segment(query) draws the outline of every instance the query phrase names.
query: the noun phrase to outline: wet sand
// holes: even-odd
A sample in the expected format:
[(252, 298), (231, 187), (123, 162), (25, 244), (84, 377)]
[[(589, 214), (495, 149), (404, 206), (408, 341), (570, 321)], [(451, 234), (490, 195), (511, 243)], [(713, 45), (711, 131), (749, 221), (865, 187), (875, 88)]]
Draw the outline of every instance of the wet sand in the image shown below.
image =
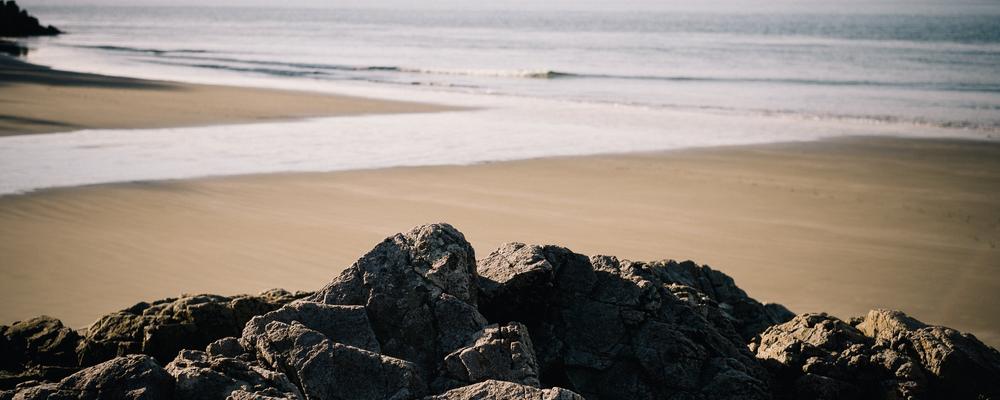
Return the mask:
[(157, 128), (239, 123), (327, 116), (452, 110), (456, 108), (411, 102), (383, 100), (315, 93), (155, 81), (61, 71), (25, 63), (0, 54), (0, 136), (58, 132), (102, 128), (108, 129)]
[(561, 244), (584, 254), (609, 254), (632, 259), (692, 259), (731, 274), (738, 284), (759, 300), (781, 302), (796, 312), (826, 311), (846, 319), (875, 307), (899, 308), (922, 320), (971, 332), (992, 346), (1000, 346), (1000, 269), (1000, 145), (965, 141), (852, 138), (818, 142), (678, 151), (665, 153), (557, 158), (463, 166), (403, 168), (335, 173), (283, 174), (108, 185), (53, 190), (0, 198), (0, 324), (44, 313), (81, 328), (102, 314), (143, 301), (196, 292), (232, 294), (275, 288), (316, 290), (386, 236), (426, 222), (448, 221), (464, 232), (481, 257), (505, 241)]

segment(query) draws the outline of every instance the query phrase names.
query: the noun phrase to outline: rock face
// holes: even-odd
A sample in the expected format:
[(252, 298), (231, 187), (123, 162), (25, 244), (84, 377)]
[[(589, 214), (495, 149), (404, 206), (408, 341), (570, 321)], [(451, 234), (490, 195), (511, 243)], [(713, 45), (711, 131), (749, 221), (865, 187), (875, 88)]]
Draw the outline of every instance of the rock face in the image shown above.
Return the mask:
[(23, 381), (34, 380), (43, 380), (54, 381), (64, 378), (77, 370), (77, 365), (75, 349), (81, 339), (75, 331), (63, 326), (59, 320), (44, 315), (30, 320), (17, 322), (10, 326), (0, 326), (0, 389), (8, 389)]
[(263, 397), (278, 399), (302, 399), (303, 397), (296, 386), (282, 373), (268, 370), (239, 359), (207, 354), (201, 351), (183, 350), (165, 369), (175, 380), (175, 394), (177, 398), (197, 400), (225, 399), (231, 397)]
[(141, 353), (149, 355), (164, 363), (169, 362), (181, 349), (202, 349), (211, 342), (226, 337), (239, 336), (245, 325), (252, 317), (272, 311), (291, 301), (307, 295), (303, 293), (294, 294), (281, 290), (272, 290), (256, 296), (245, 295), (229, 297), (213, 295), (198, 295), (157, 301), (153, 303), (140, 303), (128, 309), (104, 316), (90, 327), (78, 349), (79, 363), (84, 366), (107, 360), (118, 356)]
[(0, 0), (0, 36), (13, 37), (52, 35), (61, 34), (60, 30), (52, 26), (43, 26), (39, 23), (38, 19), (29, 15), (25, 10), (21, 10), (15, 1), (8, 1)]
[(548, 400), (584, 400), (577, 394), (561, 388), (543, 389), (510, 382), (494, 380), (488, 380), (483, 382), (454, 389), (438, 395), (427, 397), (426, 400)]
[(752, 346), (756, 354), (774, 373), (776, 393), (783, 398), (853, 399), (858, 398), (893, 399), (945, 398), (960, 399), (1000, 398), (1000, 353), (978, 341), (975, 337), (948, 328), (926, 325), (897, 311), (875, 310), (848, 323), (824, 314), (803, 314), (786, 323), (768, 328)]
[(678, 263), (673, 261), (650, 262), (648, 268), (656, 272), (664, 281), (690, 287), (703, 294), (718, 304), (719, 308), (734, 319), (734, 326), (745, 340), (753, 339), (767, 328), (773, 325), (785, 322), (793, 318), (794, 314), (782, 305), (773, 303), (763, 304), (750, 297), (741, 289), (737, 287), (733, 279), (724, 273), (714, 270), (707, 266), (702, 266), (690, 261), (686, 261)]
[(518, 322), (512, 322), (504, 326), (492, 325), (485, 328), (466, 346), (454, 351), (445, 357), (445, 366), (448, 377), (458, 382), (471, 383), (491, 379), (497, 379), (536, 387), (540, 386), (538, 365), (532, 343), (526, 327)]
[(670, 279), (674, 263), (636, 263), (603, 256), (587, 257), (556, 246), (536, 246), (514, 243), (503, 246), (480, 262), (481, 309), (492, 322), (520, 321), (530, 330), (540, 369), (542, 384), (567, 387), (589, 399), (608, 398), (652, 399), (678, 397), (689, 398), (769, 398), (766, 374), (748, 350), (736, 327), (743, 323), (726, 312), (707, 295), (689, 298), (697, 290)]
[(759, 303), (745, 294), (726, 274), (689, 262), (633, 262), (605, 256), (588, 257), (560, 247), (508, 243), (477, 262), (470, 243), (449, 224), (432, 224), (387, 238), (314, 295), (273, 291), (257, 296), (189, 296), (140, 305), (100, 318), (83, 337), (48, 316), (0, 327), (1, 399), (425, 399), (805, 399), (1000, 399), (1000, 353), (968, 335), (946, 328), (926, 325), (897, 311), (876, 310), (848, 322), (823, 314), (793, 315), (781, 305)]
[(379, 342), (383, 354), (412, 362), (418, 367), (419, 373), (429, 381), (435, 380), (442, 369), (445, 356), (463, 346), (488, 323), (477, 309), (476, 263), (474, 250), (461, 233), (446, 223), (422, 226), (403, 234), (398, 234), (386, 239), (325, 287), (306, 300), (327, 304), (363, 306), (368, 315), (372, 329)]
[(43, 384), (34, 386), (22, 385), (16, 394), (0, 392), (0, 399), (23, 399), (27, 400), (62, 399), (94, 400), (101, 399), (146, 400), (172, 399), (174, 382), (171, 376), (153, 359), (144, 355), (131, 355), (114, 359), (82, 370), (54, 384)]

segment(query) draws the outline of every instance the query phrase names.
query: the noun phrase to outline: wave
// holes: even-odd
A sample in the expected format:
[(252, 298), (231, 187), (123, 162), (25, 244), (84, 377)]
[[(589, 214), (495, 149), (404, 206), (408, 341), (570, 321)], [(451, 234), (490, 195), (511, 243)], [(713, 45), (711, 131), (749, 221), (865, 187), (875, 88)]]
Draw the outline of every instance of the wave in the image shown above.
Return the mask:
[[(169, 64), (205, 68), (233, 70), (239, 72), (253, 72), (285, 76), (322, 75), (331, 72), (363, 72), (425, 75), (552, 80), (561, 79), (598, 79), (640, 81), (733, 83), (756, 84), (782, 84), (791, 85), (877, 87), (924, 90), (1000, 93), (1000, 83), (895, 82), (891, 81), (865, 80), (764, 77), (723, 77), (707, 76), (628, 74), (600, 73), (577, 73), (552, 69), (460, 69), (426, 68), (386, 65), (358, 65), (319, 63), (311, 63), (220, 57), (206, 50), (184, 49), (169, 50), (118, 46), (81, 46), (103, 50), (147, 54), (175, 60), (186, 60), (191, 62), (175, 62)], [(343, 79), (371, 79), (367, 77), (339, 76)], [(248, 67), (234, 64), (265, 66), (270, 68)], [(159, 60), (154, 62), (166, 64)]]
[(203, 54), (210, 52), (206, 50), (190, 49), (174, 49), (168, 50), (148, 48), (131, 47), (125, 46), (101, 45), (79, 45), (74, 47), (111, 51), (152, 54), (159, 55), (174, 53), (177, 54)]
[(456, 75), (486, 77), (513, 78), (550, 79), (563, 77), (580, 76), (570, 73), (544, 69), (524, 69), (502, 70), (476, 69), (435, 69), (413, 68), (396, 68), (398, 72), (443, 75)]

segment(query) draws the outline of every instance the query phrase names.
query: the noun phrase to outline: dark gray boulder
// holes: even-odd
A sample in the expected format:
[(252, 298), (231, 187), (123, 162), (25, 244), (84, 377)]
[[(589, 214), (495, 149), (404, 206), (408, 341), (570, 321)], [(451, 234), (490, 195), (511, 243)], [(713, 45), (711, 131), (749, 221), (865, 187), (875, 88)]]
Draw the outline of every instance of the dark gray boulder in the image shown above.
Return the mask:
[(1000, 353), (978, 341), (975, 337), (944, 327), (926, 325), (898, 311), (875, 310), (848, 323), (826, 314), (803, 314), (786, 323), (769, 328), (751, 345), (757, 356), (772, 371), (775, 378), (772, 385), (780, 398), (797, 398), (851, 399), (858, 398), (887, 399), (931, 399), (936, 398), (967, 399), (1000, 398)]
[(49, 400), (96, 400), (101, 399), (146, 400), (173, 399), (174, 380), (153, 358), (143, 355), (131, 355), (114, 359), (76, 372), (57, 383), (39, 384), (35, 385), (23, 384), (14, 392), (0, 393), (0, 399)]
[(46, 316), (41, 316), (29, 320), (16, 322), (9, 326), (0, 326), (0, 389), (10, 389), (22, 382), (34, 380), (57, 381), (77, 371), (77, 362), (76, 349), (81, 337), (73, 330), (65, 326), (57, 319)]
[(491, 379), (500, 380), (536, 387), (540, 385), (538, 377), (539, 373), (531, 339), (525, 326), (515, 321), (503, 326), (490, 325), (477, 334), (468, 345), (453, 352), (444, 358), (447, 378), (455, 381), (454, 387)]
[(257, 338), (264, 334), (269, 323), (277, 321), (286, 323), (297, 322), (308, 328), (319, 332), (331, 341), (378, 353), (380, 349), (379, 344), (371, 328), (365, 308), (361, 306), (351, 306), (331, 305), (306, 301), (299, 301), (285, 306), (277, 310), (252, 318), (245, 326), (242, 332), (241, 345), (246, 348), (253, 348), (256, 344)]
[(140, 303), (130, 308), (104, 316), (90, 326), (77, 351), (80, 365), (86, 366), (118, 356), (130, 354), (147, 354), (165, 363), (173, 359), (181, 349), (204, 349), (206, 345), (221, 338), (240, 336), (244, 326), (252, 317), (272, 311), (293, 300), (303, 297), (308, 293), (291, 293), (276, 289), (255, 296), (245, 295), (233, 296), (199, 295), (157, 301), (153, 303)]
[(426, 387), (415, 364), (355, 347), (333, 342), (320, 333), (295, 322), (290, 324), (273, 320), (266, 326), (264, 334), (257, 338), (255, 348), (258, 359), (272, 370), (283, 372), (295, 382), (308, 399), (407, 399), (421, 396), (426, 393)]
[[(540, 368), (542, 385), (564, 387), (591, 399), (612, 398), (650, 399), (663, 398), (724, 398), (769, 399), (767, 375), (750, 353), (734, 325), (738, 322), (706, 294), (682, 299), (673, 292), (696, 294), (698, 290), (669, 280), (664, 265), (623, 261), (603, 256), (587, 257), (556, 246), (536, 246), (513, 243), (502, 247), (479, 262), (480, 288), (480, 310), (493, 322), (520, 321), (529, 329)], [(726, 387), (726, 391), (716, 390), (715, 386)]]
[(175, 396), (180, 399), (203, 400), (225, 399), (231, 397), (285, 399), (290, 400), (299, 400), (304, 398), (297, 388), (283, 373), (271, 371), (240, 359), (211, 355), (197, 350), (182, 350), (178, 355), (165, 369), (175, 380)]
[(505, 381), (493, 380), (488, 380), (483, 382), (453, 389), (441, 394), (427, 397), (423, 400), (583, 400), (584, 398), (573, 392), (565, 389), (559, 388), (540, 389), (535, 387)]
[(691, 261), (678, 262), (670, 260), (649, 263), (649, 269), (658, 275), (663, 281), (687, 286), (695, 289), (717, 303), (720, 309), (735, 320), (734, 325), (743, 338), (749, 341), (770, 326), (782, 323), (792, 319), (796, 315), (782, 305), (773, 303), (763, 304), (750, 297), (736, 285), (734, 280), (727, 275), (708, 266), (699, 265)]
[(930, 383), (929, 391), (934, 395), (955, 398), (1000, 398), (1000, 352), (984, 344), (971, 334), (963, 333), (947, 327), (927, 325), (899, 311), (889, 310), (872, 310), (864, 318), (854, 321), (859, 330), (879, 344), (892, 348), (897, 348), (910, 355), (915, 355), (914, 362), (919, 362)]
[(443, 361), (446, 355), (463, 346), (488, 323), (477, 309), (476, 264), (474, 251), (461, 233), (448, 224), (432, 224), (418, 227), (406, 233), (397, 234), (385, 240), (347, 269), (324, 288), (304, 300), (334, 305), (351, 305), (364, 306), (382, 353), (388, 356), (413, 362), (428, 381), (433, 381), (443, 368)]

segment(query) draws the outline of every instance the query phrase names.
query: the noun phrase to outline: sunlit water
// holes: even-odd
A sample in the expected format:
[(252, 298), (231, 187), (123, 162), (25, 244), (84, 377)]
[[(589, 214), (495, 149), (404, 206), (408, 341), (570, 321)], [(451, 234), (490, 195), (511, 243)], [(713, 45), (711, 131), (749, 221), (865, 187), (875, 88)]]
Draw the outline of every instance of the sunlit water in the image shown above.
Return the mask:
[(458, 164), (547, 156), (659, 150), (705, 146), (804, 140), (843, 135), (933, 136), (997, 140), (1000, 134), (1000, 6), (954, 7), (809, 8), (758, 10), (752, 7), (689, 8), (639, 2), (621, 8), (577, 6), (573, 3), (544, 7), (473, 6), (416, 8), (405, 3), (344, 7), (303, 8), (86, 6), (48, 1), (30, 7), (35, 14), (72, 34), (49, 39), (32, 39), (31, 61), (64, 69), (152, 78), (304, 89), (475, 106), (476, 111), (415, 115), (344, 117), (281, 123), (131, 131), (96, 130), (0, 139), (0, 193), (93, 183), (282, 171), (322, 171), (407, 165)]

